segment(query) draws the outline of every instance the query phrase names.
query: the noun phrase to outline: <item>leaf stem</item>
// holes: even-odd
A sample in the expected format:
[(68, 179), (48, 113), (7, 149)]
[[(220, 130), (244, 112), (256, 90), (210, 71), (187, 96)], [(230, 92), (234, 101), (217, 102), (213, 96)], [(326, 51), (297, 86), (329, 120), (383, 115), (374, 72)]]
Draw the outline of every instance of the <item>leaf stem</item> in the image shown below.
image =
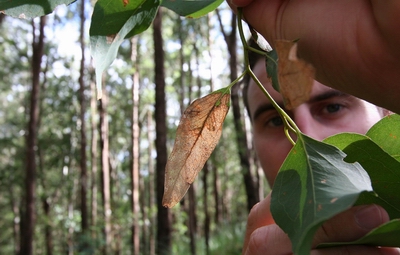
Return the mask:
[[(295, 143), (290, 135), (290, 131), (294, 132), (299, 138), (301, 132), (295, 123), (290, 117), (275, 101), (262, 84), (252, 70), (249, 64), (249, 61), (247, 51), (251, 50), (252, 51), (270, 58), (265, 52), (251, 47), (247, 44), (247, 41), (244, 35), (242, 23), (242, 9), (238, 8), (237, 16), (238, 22), (238, 28), (239, 32), (245, 55), (244, 53), (245, 70), (242, 74), (238, 79), (242, 77), (247, 74), (249, 75), (262, 91), (280, 115), (283, 120), (285, 127), (284, 131), (286, 136), (293, 146)], [(237, 83), (236, 79), (234, 82)], [(274, 61), (276, 60), (271, 59)]]

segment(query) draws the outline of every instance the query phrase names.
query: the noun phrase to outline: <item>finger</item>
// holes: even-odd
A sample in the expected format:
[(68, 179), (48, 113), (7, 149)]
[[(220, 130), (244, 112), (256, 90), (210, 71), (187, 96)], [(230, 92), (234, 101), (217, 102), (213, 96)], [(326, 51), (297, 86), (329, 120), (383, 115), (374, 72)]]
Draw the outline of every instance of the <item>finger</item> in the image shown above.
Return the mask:
[(353, 246), (343, 246), (331, 248), (320, 249), (311, 251), (310, 255), (357, 255), (361, 254), (366, 255), (399, 255), (400, 253), (399, 249), (397, 248), (382, 248), (367, 246), (355, 246), (351, 245)]
[(268, 194), (266, 198), (254, 206), (251, 210), (249, 214), (246, 229), (246, 231), (243, 249), (245, 251), (246, 248), (250, 239), (250, 237), (255, 230), (263, 226), (269, 225), (275, 223), (270, 212), (270, 207), (271, 193)]
[(353, 241), (363, 236), (373, 229), (386, 222), (389, 221), (389, 217), (386, 211), (381, 207), (377, 205), (364, 205), (350, 208), (350, 209), (337, 215), (331, 219), (325, 222), (315, 235), (313, 243), (313, 247), (321, 243), (328, 242), (342, 242)]
[(249, 239), (248, 245), (244, 247), (246, 248), (244, 255), (263, 255), (268, 254), (281, 255), (292, 254), (292, 248), (291, 243), (288, 237), (275, 223), (271, 225), (263, 226), (253, 231)]

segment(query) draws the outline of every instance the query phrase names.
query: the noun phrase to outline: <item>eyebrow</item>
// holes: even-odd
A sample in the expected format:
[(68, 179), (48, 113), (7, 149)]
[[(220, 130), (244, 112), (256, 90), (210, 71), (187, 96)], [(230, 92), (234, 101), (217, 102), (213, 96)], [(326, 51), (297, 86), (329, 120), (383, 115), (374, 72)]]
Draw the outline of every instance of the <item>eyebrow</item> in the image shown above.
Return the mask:
[[(315, 95), (309, 99), (306, 103), (314, 103), (316, 102), (325, 100), (336, 97), (348, 97), (352, 95), (350, 95), (337, 90), (331, 89), (328, 90), (319, 94)], [(272, 104), (268, 102), (259, 106), (255, 111), (253, 117), (252, 115), (252, 120), (256, 120), (261, 114), (267, 111), (274, 110), (276, 110), (275, 109)], [(281, 108), (285, 108), (284, 107), (283, 103), (277, 102), (277, 103)]]

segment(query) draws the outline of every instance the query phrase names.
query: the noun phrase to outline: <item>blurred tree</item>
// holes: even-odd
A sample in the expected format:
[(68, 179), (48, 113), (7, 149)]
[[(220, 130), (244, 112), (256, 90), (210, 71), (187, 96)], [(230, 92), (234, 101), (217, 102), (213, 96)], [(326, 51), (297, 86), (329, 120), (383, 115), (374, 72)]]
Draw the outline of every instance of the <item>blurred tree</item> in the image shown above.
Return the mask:
[(133, 63), (132, 88), (132, 104), (131, 135), (132, 146), (131, 153), (131, 182), (132, 200), (131, 198), (133, 219), (132, 224), (132, 254), (136, 255), (140, 255), (140, 226), (139, 224), (140, 214), (139, 191), (140, 193), (139, 182), (139, 137), (140, 133), (139, 124), (139, 72), (138, 43), (137, 45), (138, 38), (134, 37), (131, 41), (131, 59)]
[(26, 148), (27, 152), (26, 157), (25, 194), (25, 206), (24, 208), (21, 226), (21, 234), (20, 255), (33, 255), (33, 240), (36, 216), (35, 202), (36, 194), (36, 166), (37, 136), (37, 130), (40, 114), (39, 109), (40, 87), (40, 78), (43, 53), (44, 52), (45, 38), (44, 30), (47, 17), (43, 16), (40, 19), (38, 30), (34, 21), (32, 21), (32, 34), (33, 38), (32, 45), (32, 87), (30, 100), (29, 117), (26, 140)]
[(155, 75), (155, 91), (156, 95), (155, 102), (156, 141), (157, 160), (156, 165), (157, 212), (157, 235), (156, 254), (162, 255), (162, 254), (171, 254), (171, 222), (169, 209), (162, 206), (162, 200), (164, 189), (165, 168), (167, 160), (167, 154), (166, 141), (167, 137), (166, 116), (165, 80), (164, 65), (164, 56), (162, 30), (162, 9), (160, 8), (153, 22), (154, 59), (155, 67), (154, 71)]
[[(88, 234), (89, 226), (89, 221), (87, 201), (87, 189), (88, 185), (87, 164), (87, 156), (86, 149), (87, 145), (86, 124), (86, 102), (85, 91), (86, 87), (85, 78), (85, 72), (86, 68), (85, 59), (85, 50), (86, 46), (85, 39), (85, 7), (86, 1), (82, 0), (80, 4), (80, 29), (79, 42), (81, 50), (81, 56), (79, 72), (79, 91), (80, 115), (80, 173), (81, 171), (80, 179), (80, 199), (81, 221), (81, 231), (83, 235)], [(83, 244), (82, 250), (87, 249), (88, 244)]]
[(103, 254), (106, 255), (110, 253), (111, 247), (111, 242), (112, 238), (111, 233), (111, 205), (110, 182), (109, 143), (109, 128), (107, 108), (108, 106), (108, 94), (104, 88), (103, 90), (103, 95), (101, 99), (99, 104), (100, 126), (100, 137), (101, 159), (101, 187), (102, 201), (104, 221), (103, 233), (105, 242), (103, 248)]

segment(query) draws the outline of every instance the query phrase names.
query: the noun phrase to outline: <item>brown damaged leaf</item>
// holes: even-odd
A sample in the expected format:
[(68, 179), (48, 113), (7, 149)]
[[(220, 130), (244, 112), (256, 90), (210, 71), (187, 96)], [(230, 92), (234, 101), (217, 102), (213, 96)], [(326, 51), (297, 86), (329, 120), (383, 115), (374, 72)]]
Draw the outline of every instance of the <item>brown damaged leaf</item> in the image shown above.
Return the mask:
[(309, 99), (315, 75), (315, 70), (312, 65), (302, 60), (297, 58), (297, 43), (290, 41), (284, 41), (276, 41), (276, 50), (279, 58), (278, 65), (278, 79), (280, 88), (280, 92), (282, 95), (286, 109), (290, 110), (305, 102)]
[(187, 191), (193, 181), (202, 168), (214, 149), (221, 135), (224, 120), (229, 109), (230, 99), (230, 93), (221, 92), (215, 92), (204, 97), (196, 100), (186, 109), (181, 119), (178, 127), (174, 146), (166, 166), (165, 185), (163, 200), (163, 206), (170, 208), (180, 201)]

